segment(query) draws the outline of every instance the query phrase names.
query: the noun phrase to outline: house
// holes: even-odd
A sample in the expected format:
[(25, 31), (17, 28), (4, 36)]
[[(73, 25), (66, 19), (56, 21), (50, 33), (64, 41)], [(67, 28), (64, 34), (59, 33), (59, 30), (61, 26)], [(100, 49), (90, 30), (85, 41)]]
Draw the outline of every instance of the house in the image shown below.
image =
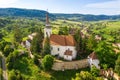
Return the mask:
[(49, 21), (48, 12), (46, 15), (46, 27), (44, 29), (44, 38), (48, 37), (50, 40), (51, 51), (51, 55), (57, 56), (65, 59), (66, 60), (70, 60), (71, 62), (71, 60), (76, 58), (77, 50), (76, 52), (75, 45), (76, 43), (73, 36), (71, 35), (64, 35), (52, 34), (52, 29), (50, 24)]
[(103, 76), (107, 78), (113, 78), (114, 77), (114, 73), (112, 69), (106, 69), (108, 70), (100, 69), (100, 76)]
[(26, 38), (29, 38), (21, 43), (22, 46), (28, 48), (26, 49), (30, 49), (31, 43), (33, 39), (34, 35), (35, 37), (37, 33), (33, 33), (27, 36), (29, 37)]
[(96, 35), (95, 38), (97, 41), (101, 41), (102, 39), (103, 38), (99, 35)]
[(116, 43), (116, 44), (120, 50), (120, 43)]
[(88, 57), (88, 61), (91, 68), (93, 65), (97, 67), (96, 68), (100, 69), (99, 62), (100, 64), (100, 62), (95, 52), (92, 52)]
[(77, 28), (70, 28), (69, 31), (70, 36), (71, 35), (75, 35), (75, 34), (77, 30)]

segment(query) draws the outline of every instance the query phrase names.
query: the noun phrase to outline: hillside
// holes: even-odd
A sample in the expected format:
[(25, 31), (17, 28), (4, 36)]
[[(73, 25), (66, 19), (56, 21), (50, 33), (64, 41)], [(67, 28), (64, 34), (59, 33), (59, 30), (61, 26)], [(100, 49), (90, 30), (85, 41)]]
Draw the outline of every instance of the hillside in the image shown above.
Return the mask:
[[(27, 9), (13, 8), (0, 8), (0, 16), (3, 17), (15, 17), (13, 18), (18, 17), (33, 18), (37, 18), (41, 20), (44, 20), (45, 19), (45, 15), (46, 11), (42, 10)], [(107, 20), (120, 20), (120, 15), (106, 16), (108, 15), (90, 15), (76, 14), (60, 14), (50, 13), (49, 15), (50, 19), (54, 20), (57, 19), (65, 19), (73, 21), (92, 21)]]
[[(46, 11), (40, 10), (26, 9), (14, 8), (0, 8), (0, 16), (3, 17), (11, 17), (16, 18), (17, 17), (30, 18), (37, 18), (41, 20), (45, 20), (45, 15), (46, 17), (45, 13), (46, 15)], [(55, 19), (55, 16), (53, 14), (49, 14), (49, 16), (51, 19)]]

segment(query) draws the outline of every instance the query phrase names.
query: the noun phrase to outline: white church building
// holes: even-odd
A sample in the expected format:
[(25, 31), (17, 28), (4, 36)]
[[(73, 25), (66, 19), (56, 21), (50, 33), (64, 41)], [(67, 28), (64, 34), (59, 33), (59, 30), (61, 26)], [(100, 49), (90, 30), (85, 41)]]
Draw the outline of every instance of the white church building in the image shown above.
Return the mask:
[(54, 56), (56, 55), (60, 57), (65, 59), (66, 60), (70, 60), (70, 61), (76, 58), (77, 53), (75, 45), (76, 43), (73, 36), (71, 35), (64, 35), (52, 34), (52, 28), (49, 22), (48, 13), (46, 15), (46, 25), (44, 29), (44, 38), (46, 38), (48, 36), (50, 40), (51, 51), (51, 55), (55, 55)]
[[(71, 35), (64, 35), (52, 34), (52, 28), (49, 22), (48, 13), (46, 15), (46, 25), (44, 29), (44, 38), (48, 37), (50, 41), (51, 51), (51, 55), (56, 56), (57, 56), (66, 60), (69, 60), (70, 61), (76, 58), (77, 53), (76, 49), (75, 45), (76, 47), (76, 43), (73, 36)], [(28, 39), (21, 44), (28, 49), (30, 49), (31, 44), (31, 40), (32, 41), (34, 36), (36, 36), (36, 33), (32, 33), (34, 34), (28, 35)]]

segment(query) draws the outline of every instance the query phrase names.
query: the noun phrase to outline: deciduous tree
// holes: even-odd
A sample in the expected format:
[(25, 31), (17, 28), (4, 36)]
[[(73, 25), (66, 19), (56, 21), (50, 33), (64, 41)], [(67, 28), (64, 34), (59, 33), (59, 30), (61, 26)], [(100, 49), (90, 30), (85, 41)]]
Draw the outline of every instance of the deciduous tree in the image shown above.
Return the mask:
[(115, 70), (118, 74), (119, 76), (120, 74), (120, 55), (119, 55), (116, 61)]
[(51, 55), (47, 55), (43, 58), (42, 63), (42, 65), (43, 69), (47, 71), (47, 70), (51, 70), (54, 60), (54, 59)]

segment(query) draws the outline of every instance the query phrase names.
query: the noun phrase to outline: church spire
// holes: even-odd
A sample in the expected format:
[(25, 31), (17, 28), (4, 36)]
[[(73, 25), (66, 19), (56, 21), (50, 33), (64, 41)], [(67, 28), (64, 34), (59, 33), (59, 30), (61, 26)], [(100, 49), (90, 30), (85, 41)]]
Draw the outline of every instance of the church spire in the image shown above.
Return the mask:
[(47, 13), (46, 11), (46, 23), (48, 26), (49, 22), (48, 11)]
[(49, 38), (52, 33), (52, 29), (49, 21), (48, 13), (49, 14), (47, 10), (46, 15), (46, 25), (44, 29), (44, 35), (45, 39), (48, 35)]

